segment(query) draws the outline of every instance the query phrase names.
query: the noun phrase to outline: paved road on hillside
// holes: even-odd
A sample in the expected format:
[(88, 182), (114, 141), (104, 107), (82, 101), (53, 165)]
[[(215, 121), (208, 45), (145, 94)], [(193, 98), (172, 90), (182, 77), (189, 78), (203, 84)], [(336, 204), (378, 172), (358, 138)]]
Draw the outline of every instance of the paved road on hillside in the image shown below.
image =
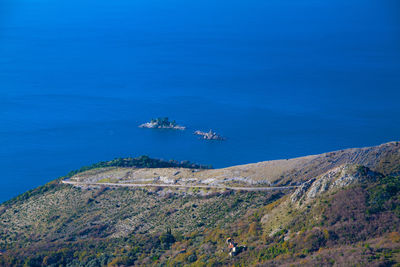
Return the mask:
[(132, 184), (110, 183), (88, 183), (78, 182), (67, 180), (63, 180), (62, 183), (64, 184), (68, 184), (76, 186), (98, 186), (123, 187), (162, 187), (185, 188), (196, 188), (219, 189), (237, 190), (252, 191), (265, 191), (278, 190), (293, 189), (298, 187), (296, 186), (291, 186), (269, 187), (241, 187), (219, 186), (197, 185), (190, 185), (168, 184)]

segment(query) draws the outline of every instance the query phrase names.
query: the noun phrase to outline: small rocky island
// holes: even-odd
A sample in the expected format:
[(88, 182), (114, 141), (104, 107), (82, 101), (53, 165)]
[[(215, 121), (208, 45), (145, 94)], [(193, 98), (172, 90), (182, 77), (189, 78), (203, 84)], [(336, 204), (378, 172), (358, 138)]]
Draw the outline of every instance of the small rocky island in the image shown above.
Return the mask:
[(162, 129), (166, 129), (185, 130), (186, 128), (186, 127), (178, 125), (175, 121), (176, 120), (170, 121), (169, 121), (168, 117), (163, 117), (161, 118), (153, 119), (149, 122), (139, 125), (140, 128)]
[(214, 132), (211, 130), (208, 131), (210, 132), (203, 132), (199, 130), (198, 130), (193, 133), (196, 135), (201, 136), (202, 139), (209, 140), (225, 140), (225, 138), (215, 132)]

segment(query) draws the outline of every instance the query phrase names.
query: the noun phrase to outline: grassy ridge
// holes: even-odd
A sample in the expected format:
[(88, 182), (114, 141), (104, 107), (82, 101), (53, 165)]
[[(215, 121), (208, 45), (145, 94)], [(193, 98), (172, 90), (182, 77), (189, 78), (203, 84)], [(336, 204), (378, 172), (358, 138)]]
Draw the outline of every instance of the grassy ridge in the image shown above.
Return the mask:
[(144, 155), (138, 157), (134, 158), (128, 157), (130, 158), (117, 158), (110, 161), (102, 161), (88, 166), (84, 166), (77, 170), (72, 171), (68, 173), (66, 177), (71, 177), (76, 174), (93, 169), (99, 168), (110, 167), (124, 167), (147, 168), (179, 168), (202, 169), (210, 169), (213, 167), (210, 165), (203, 165), (192, 163), (189, 161), (182, 161), (180, 162), (175, 160), (171, 160), (167, 161), (160, 159), (154, 159)]
[(124, 167), (147, 168), (178, 168), (201, 169), (212, 169), (212, 165), (204, 165), (193, 163), (189, 161), (182, 161), (170, 160), (168, 161), (160, 159), (154, 159), (145, 155), (134, 158), (130, 157), (126, 158), (117, 158), (110, 161), (103, 161), (95, 163), (91, 165), (81, 167), (80, 169), (71, 171), (66, 175), (48, 183), (44, 185), (30, 190), (7, 201), (3, 202), (3, 206), (8, 206), (13, 203), (26, 200), (33, 196), (42, 194), (51, 189), (57, 186), (60, 180), (64, 179), (69, 178), (79, 173), (94, 169), (108, 167)]

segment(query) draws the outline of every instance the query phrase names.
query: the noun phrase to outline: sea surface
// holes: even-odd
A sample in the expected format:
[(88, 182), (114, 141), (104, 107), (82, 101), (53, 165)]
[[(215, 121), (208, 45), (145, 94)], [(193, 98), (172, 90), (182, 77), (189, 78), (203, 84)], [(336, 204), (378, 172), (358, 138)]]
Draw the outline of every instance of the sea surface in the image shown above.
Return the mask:
[[(147, 155), (158, 158), (184, 160), (220, 167), (314, 154), (351, 147), (373, 146), (400, 138), (400, 1), (394, 0), (192, 0), (0, 0), (0, 202), (50, 181), (84, 165), (117, 157)], [(189, 128), (185, 131), (139, 129), (138, 125), (158, 116), (166, 116)], [(208, 142), (197, 138), (191, 133), (197, 130), (213, 129), (228, 139), (223, 142)]]

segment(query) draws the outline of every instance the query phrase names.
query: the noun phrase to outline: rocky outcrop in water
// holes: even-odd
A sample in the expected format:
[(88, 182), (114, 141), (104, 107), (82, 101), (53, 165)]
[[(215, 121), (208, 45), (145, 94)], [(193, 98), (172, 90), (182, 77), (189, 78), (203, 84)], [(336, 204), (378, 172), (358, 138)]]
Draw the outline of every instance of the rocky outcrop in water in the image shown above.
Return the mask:
[(199, 130), (198, 130), (193, 133), (196, 135), (201, 136), (202, 139), (209, 140), (225, 140), (225, 138), (216, 133), (211, 130), (208, 131), (210, 132), (203, 132)]
[(163, 117), (165, 118), (161, 118), (153, 119), (149, 122), (139, 125), (140, 128), (160, 129), (166, 129), (185, 130), (186, 128), (186, 127), (176, 124), (176, 122), (174, 121), (169, 121), (168, 117)]

